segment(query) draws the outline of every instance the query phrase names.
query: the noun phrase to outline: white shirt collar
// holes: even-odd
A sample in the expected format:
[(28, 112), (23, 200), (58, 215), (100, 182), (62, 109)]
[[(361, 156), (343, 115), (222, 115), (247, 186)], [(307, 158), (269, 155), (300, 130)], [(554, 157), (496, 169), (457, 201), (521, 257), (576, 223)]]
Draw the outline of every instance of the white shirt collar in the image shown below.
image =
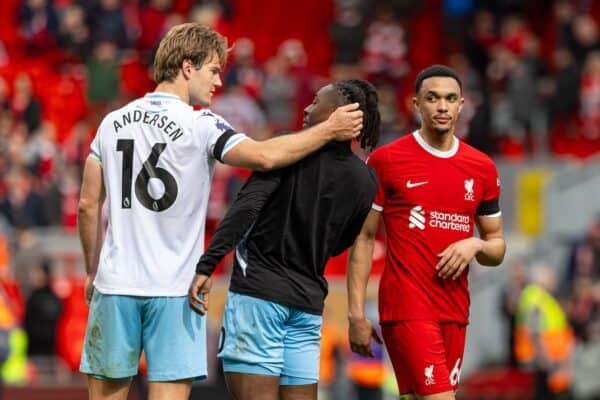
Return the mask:
[(442, 151), (435, 148), (428, 144), (421, 135), (419, 130), (415, 130), (413, 133), (413, 136), (419, 145), (426, 151), (434, 156), (441, 158), (450, 158), (454, 156), (458, 150), (460, 141), (455, 137), (453, 137), (453, 143), (451, 149), (447, 151)]

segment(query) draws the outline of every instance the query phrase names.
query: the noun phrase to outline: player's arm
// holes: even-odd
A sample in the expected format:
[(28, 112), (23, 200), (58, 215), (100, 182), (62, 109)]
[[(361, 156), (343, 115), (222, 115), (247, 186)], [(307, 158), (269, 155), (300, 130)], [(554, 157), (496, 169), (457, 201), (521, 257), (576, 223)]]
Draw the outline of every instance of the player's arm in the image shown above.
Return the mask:
[(313, 152), (332, 140), (344, 141), (354, 138), (359, 134), (362, 128), (362, 111), (358, 110), (358, 104), (354, 103), (342, 106), (332, 113), (326, 121), (295, 134), (285, 135), (263, 141), (243, 140), (228, 151), (223, 157), (223, 161), (227, 164), (254, 170), (265, 171), (280, 168), (294, 163)]
[(479, 264), (486, 266), (497, 266), (501, 264), (504, 258), (506, 247), (503, 230), (503, 221), (501, 216), (477, 216), (475, 220), (480, 237), (481, 242), (481, 248), (476, 254), (476, 258)]
[(210, 277), (218, 264), (241, 240), (255, 222), (264, 206), (281, 182), (281, 171), (272, 171), (270, 172), (255, 172), (244, 185), (222, 221), (217, 228), (211, 240), (207, 249), (201, 257), (196, 267), (196, 274), (190, 286), (188, 293), (189, 304), (194, 310), (201, 314), (206, 312), (208, 304), (208, 294), (211, 285)]
[(439, 254), (440, 260), (436, 267), (439, 276), (445, 279), (450, 277), (454, 279), (458, 278), (474, 258), (482, 265), (489, 266), (498, 266), (503, 260), (506, 248), (503, 231), (502, 217), (498, 215), (492, 216), (477, 216), (475, 220), (480, 237), (473, 237), (456, 242), (447, 247), (443, 252)]
[(379, 211), (371, 210), (368, 215), (349, 253), (347, 267), (347, 281), (349, 320), (349, 340), (352, 351), (365, 356), (373, 357), (370, 343), (371, 337), (381, 343), (379, 338), (371, 323), (365, 316), (365, 306), (367, 286), (372, 265), (372, 259), (375, 242), (375, 238), (381, 215)]
[(102, 242), (102, 225), (101, 221), (102, 207), (105, 197), (105, 190), (101, 163), (91, 154), (86, 161), (84, 169), (83, 178), (78, 208), (78, 227), (79, 235), (82, 246), (87, 276), (85, 292), (86, 300), (89, 304), (93, 290), (93, 281), (97, 271), (98, 263)]

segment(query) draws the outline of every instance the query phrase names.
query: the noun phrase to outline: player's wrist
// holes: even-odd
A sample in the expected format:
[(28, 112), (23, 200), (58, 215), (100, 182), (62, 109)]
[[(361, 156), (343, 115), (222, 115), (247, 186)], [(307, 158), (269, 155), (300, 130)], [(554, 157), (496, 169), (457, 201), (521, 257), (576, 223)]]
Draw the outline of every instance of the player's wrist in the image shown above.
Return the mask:
[(476, 254), (480, 254), (483, 252), (484, 248), (484, 244), (485, 244), (484, 240), (483, 240), (479, 238), (474, 238), (476, 241)]
[(316, 134), (325, 139), (323, 140), (330, 141), (336, 139), (336, 126), (332, 123), (330, 119), (328, 119), (321, 123), (315, 126)]
[(350, 323), (354, 323), (364, 321), (366, 318), (364, 314), (364, 312), (350, 312), (348, 315), (348, 320)]

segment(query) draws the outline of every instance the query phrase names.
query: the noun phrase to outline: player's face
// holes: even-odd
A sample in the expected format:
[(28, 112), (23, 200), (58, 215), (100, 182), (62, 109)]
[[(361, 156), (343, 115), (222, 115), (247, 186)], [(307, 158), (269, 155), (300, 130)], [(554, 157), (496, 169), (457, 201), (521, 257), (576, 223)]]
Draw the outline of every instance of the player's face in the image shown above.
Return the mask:
[(221, 71), (221, 65), (217, 56), (213, 55), (208, 62), (205, 62), (200, 68), (196, 67), (192, 67), (190, 74), (190, 99), (193, 104), (198, 104), (204, 107), (210, 106), (214, 92), (217, 88), (222, 86), (220, 75)]
[(458, 117), (464, 101), (461, 95), (460, 87), (457, 81), (450, 77), (430, 77), (423, 81), (420, 91), (413, 100), (414, 104), (421, 116), (423, 127), (432, 132), (436, 132), (441, 134), (454, 131), (454, 126)]
[(313, 102), (304, 109), (303, 129), (304, 128), (315, 125), (326, 120), (337, 107), (337, 92), (332, 85), (327, 85), (320, 89), (315, 96)]

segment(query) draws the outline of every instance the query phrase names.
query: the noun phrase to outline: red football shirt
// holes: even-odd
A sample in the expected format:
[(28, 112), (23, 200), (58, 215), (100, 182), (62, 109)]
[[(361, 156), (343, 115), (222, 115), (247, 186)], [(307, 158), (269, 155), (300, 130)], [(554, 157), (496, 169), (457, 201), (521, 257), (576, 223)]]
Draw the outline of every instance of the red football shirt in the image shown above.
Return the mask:
[(500, 216), (499, 208), (487, 207), (499, 199), (500, 183), (495, 165), (489, 157), (456, 138), (452, 149), (444, 153), (428, 145), (416, 130), (411, 134), (379, 148), (371, 154), (368, 163), (377, 173), (380, 185), (372, 208), (382, 213), (387, 235), (386, 265), (380, 281), (379, 300), (380, 322), (421, 319), (468, 323), (469, 308), (468, 269), (456, 280), (438, 278), (435, 267), (439, 260), (438, 254), (451, 244), (474, 235), (474, 219), (475, 215)]

